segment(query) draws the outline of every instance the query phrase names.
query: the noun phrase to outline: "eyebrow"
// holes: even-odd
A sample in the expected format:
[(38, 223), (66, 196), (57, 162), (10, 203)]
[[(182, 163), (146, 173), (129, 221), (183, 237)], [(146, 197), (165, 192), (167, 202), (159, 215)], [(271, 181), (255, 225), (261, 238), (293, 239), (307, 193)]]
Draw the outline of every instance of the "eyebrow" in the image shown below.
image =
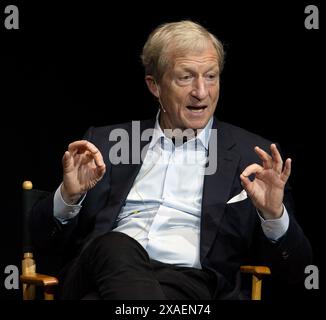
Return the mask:
[[(195, 71), (196, 73), (196, 68), (190, 67), (189, 65), (183, 64), (185, 65), (180, 64), (176, 69), (178, 71), (180, 70), (188, 72), (193, 72)], [(219, 66), (216, 64), (209, 66), (204, 73), (211, 71), (214, 71), (219, 72)]]

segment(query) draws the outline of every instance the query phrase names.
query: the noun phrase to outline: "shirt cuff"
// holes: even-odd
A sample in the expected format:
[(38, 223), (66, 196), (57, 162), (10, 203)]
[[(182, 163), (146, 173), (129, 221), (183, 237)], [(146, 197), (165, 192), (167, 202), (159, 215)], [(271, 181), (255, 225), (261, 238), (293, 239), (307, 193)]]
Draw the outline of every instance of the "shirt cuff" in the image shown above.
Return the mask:
[(61, 194), (61, 184), (56, 191), (54, 196), (54, 200), (53, 207), (54, 217), (64, 224), (68, 222), (68, 220), (69, 220), (75, 217), (79, 212), (82, 206), (83, 205), (81, 205), (86, 195), (86, 193), (84, 194), (78, 203), (74, 205), (70, 205), (65, 202)]
[(283, 213), (281, 217), (276, 219), (269, 219), (265, 220), (259, 213), (257, 209), (257, 212), (261, 221), (261, 225), (264, 233), (267, 238), (272, 241), (276, 241), (284, 235), (288, 229), (289, 223), (289, 216), (287, 211), (284, 205), (283, 206)]

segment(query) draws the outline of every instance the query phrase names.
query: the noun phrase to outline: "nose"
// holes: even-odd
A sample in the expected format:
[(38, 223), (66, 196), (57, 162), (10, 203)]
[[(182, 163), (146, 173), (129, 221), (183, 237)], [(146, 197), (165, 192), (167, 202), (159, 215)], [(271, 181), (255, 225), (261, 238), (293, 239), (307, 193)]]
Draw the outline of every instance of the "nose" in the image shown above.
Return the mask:
[(193, 83), (193, 88), (191, 92), (191, 95), (199, 100), (202, 100), (207, 97), (208, 93), (207, 85), (206, 84), (204, 79), (202, 78), (197, 78)]

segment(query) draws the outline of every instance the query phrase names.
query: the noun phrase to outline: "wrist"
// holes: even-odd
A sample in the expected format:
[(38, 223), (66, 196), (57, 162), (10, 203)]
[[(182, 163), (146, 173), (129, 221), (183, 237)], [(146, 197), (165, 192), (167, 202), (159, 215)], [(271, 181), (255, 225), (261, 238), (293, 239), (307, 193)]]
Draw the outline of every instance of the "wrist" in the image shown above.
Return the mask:
[(80, 199), (83, 194), (81, 193), (72, 194), (66, 191), (68, 190), (65, 187), (64, 183), (62, 183), (61, 186), (60, 190), (61, 196), (65, 203), (69, 205), (73, 205), (77, 204), (78, 200)]
[(269, 212), (265, 210), (259, 210), (261, 213), (262, 217), (266, 220), (270, 220), (277, 219), (281, 218), (283, 214), (284, 208), (284, 207), (282, 203), (281, 207), (275, 210)]

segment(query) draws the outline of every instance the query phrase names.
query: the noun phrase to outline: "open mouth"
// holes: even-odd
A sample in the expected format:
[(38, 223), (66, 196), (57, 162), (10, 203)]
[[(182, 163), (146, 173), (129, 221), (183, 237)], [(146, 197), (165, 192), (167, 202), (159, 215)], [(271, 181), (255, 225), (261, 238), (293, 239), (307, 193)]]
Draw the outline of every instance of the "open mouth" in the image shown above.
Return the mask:
[(205, 105), (201, 106), (187, 106), (187, 109), (193, 113), (201, 113), (208, 107)]

